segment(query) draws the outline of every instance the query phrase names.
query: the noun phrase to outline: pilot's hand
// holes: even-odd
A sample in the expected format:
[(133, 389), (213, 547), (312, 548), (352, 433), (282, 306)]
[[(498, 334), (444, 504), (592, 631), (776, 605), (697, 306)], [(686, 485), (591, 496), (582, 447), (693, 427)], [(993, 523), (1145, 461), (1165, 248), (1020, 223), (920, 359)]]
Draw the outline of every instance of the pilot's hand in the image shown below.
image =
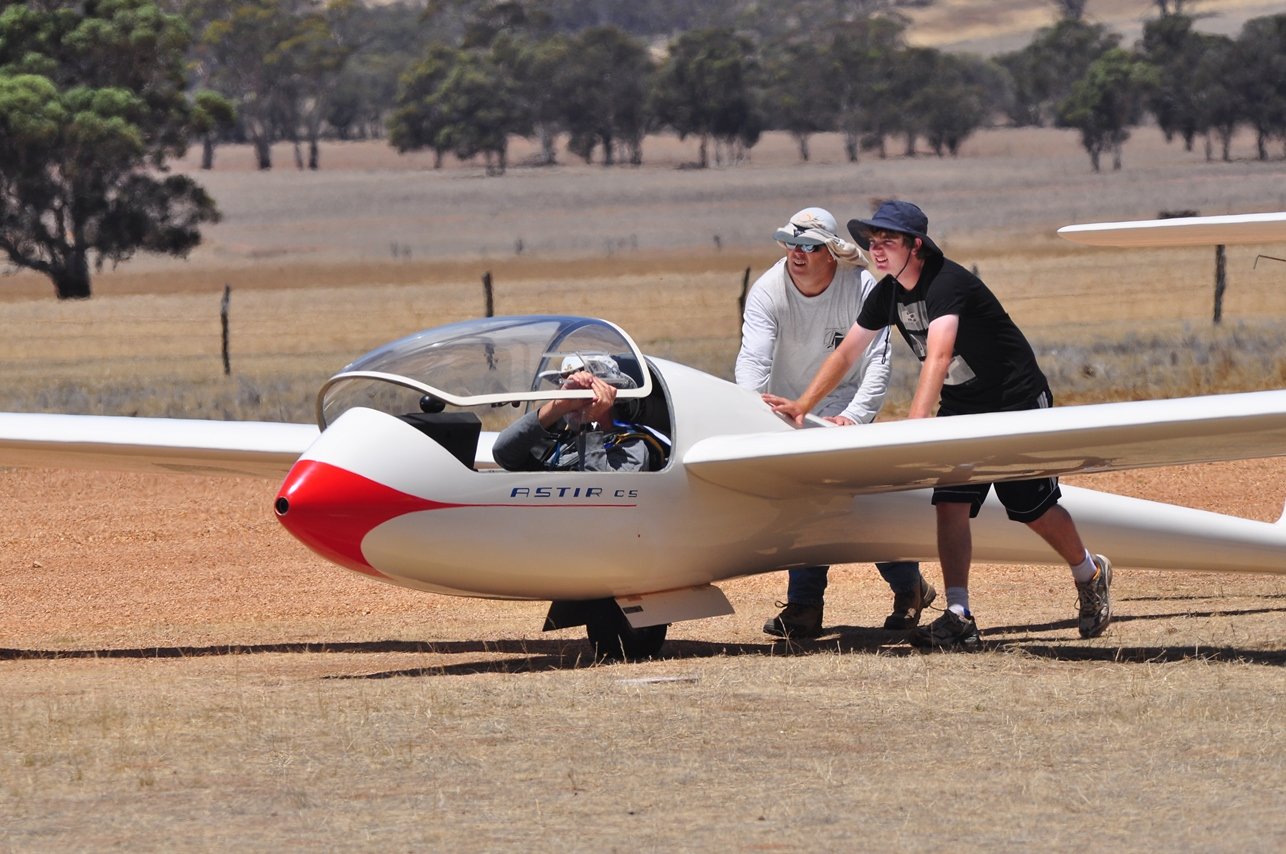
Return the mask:
[(585, 413), (585, 420), (590, 421), (610, 421), (610, 414), (617, 395), (617, 389), (600, 378), (589, 375), (591, 379), (590, 387), (595, 393), (595, 397), (590, 401)]
[(826, 416), (822, 419), (838, 426), (848, 426), (855, 425), (857, 422), (847, 416), (841, 415), (836, 416)]
[(761, 397), (774, 411), (790, 419), (798, 426), (802, 427), (804, 423), (804, 416), (808, 413), (800, 407), (796, 401), (766, 393)]

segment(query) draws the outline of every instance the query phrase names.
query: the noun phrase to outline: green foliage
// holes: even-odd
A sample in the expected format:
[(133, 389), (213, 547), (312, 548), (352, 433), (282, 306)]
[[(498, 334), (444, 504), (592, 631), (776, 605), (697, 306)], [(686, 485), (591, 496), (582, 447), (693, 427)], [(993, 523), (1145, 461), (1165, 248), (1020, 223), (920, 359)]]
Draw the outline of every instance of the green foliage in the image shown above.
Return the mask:
[(594, 27), (583, 31), (567, 41), (567, 48), (560, 65), (553, 68), (552, 85), (548, 91), (554, 93), (554, 108), (570, 135), (568, 148), (588, 162), (595, 148), (601, 146), (603, 165), (616, 163), (618, 146), (626, 152), (625, 160), (636, 165), (642, 161), (641, 143), (648, 126), (646, 102), (653, 66), (645, 46), (614, 27)]
[(507, 165), (507, 145), (510, 134), (527, 135), (531, 128), (530, 116), (519, 97), (517, 85), (497, 63), (489, 51), (452, 49), (435, 45), (423, 60), (412, 67), (404, 77), (397, 101), (397, 109), (390, 121), (390, 141), (401, 151), (430, 148), (440, 156), (448, 151), (465, 160), (482, 153), (491, 172), (503, 173)]
[(1055, 120), (1059, 104), (1071, 94), (1072, 87), (1083, 78), (1091, 64), (1106, 52), (1119, 44), (1119, 36), (1109, 33), (1104, 25), (1088, 24), (1080, 20), (1062, 19), (1054, 26), (1039, 30), (1031, 43), (1019, 51), (997, 57), (997, 62), (1009, 71), (1013, 82), (1014, 97), (1010, 117), (1014, 124), (1044, 126)]
[(1246, 121), (1256, 130), (1258, 159), (1267, 159), (1267, 143), (1274, 138), (1286, 143), (1286, 13), (1249, 20), (1236, 41), (1237, 64), (1234, 73), (1234, 85), (1242, 95), (1248, 107)]
[(183, 21), (146, 0), (104, 0), (96, 4), (6, 5), (0, 13), (0, 248), (12, 266), (40, 271), (50, 277), (60, 298), (82, 298), (90, 296), (90, 267), (127, 260), (138, 250), (183, 255), (199, 242), (199, 223), (217, 220), (217, 210), (208, 195), (188, 178), (162, 177), (166, 159), (182, 154), (194, 125), (186, 94), (183, 59), (190, 35)]
[(1113, 48), (1092, 63), (1085, 76), (1074, 85), (1071, 95), (1060, 104), (1059, 124), (1079, 129), (1083, 145), (1089, 154), (1094, 171), (1100, 171), (1100, 157), (1105, 152), (1113, 152), (1113, 169), (1121, 168), (1121, 147), (1129, 137), (1129, 127), (1138, 123), (1142, 119), (1146, 99), (1157, 84), (1158, 75), (1156, 69), (1123, 49)]
[(683, 33), (672, 43), (669, 55), (656, 75), (651, 107), (659, 123), (671, 127), (682, 139), (692, 134), (700, 138), (699, 167), (708, 167), (708, 143), (711, 139), (731, 145), (751, 147), (757, 142), (764, 125), (752, 84), (755, 66), (753, 45), (746, 39), (728, 30), (710, 29)]

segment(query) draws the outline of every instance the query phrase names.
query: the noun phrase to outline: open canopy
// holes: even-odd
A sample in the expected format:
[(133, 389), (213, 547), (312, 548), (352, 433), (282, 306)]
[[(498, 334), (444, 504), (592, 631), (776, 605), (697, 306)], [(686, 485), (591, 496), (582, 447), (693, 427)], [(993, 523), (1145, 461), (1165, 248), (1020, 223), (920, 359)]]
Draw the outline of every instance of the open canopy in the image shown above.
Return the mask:
[(351, 363), (323, 385), (317, 398), (317, 421), (323, 430), (347, 409), (362, 406), (392, 413), (418, 411), (425, 395), (441, 403), (463, 407), (510, 404), (561, 398), (594, 396), (592, 390), (560, 390), (559, 377), (566, 357), (577, 356), (592, 367), (599, 362), (592, 356), (610, 356), (637, 387), (618, 389), (618, 398), (646, 398), (653, 385), (641, 354), (633, 340), (616, 325), (600, 319), (550, 315), (483, 318), (455, 323), (416, 333), (373, 350)]

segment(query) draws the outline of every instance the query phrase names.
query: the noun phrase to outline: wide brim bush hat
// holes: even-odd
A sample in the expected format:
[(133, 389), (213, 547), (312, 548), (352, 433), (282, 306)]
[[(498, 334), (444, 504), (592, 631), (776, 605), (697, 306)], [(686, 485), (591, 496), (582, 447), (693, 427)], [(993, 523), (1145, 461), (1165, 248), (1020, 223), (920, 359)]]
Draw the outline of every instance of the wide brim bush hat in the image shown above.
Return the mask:
[(848, 222), (847, 227), (857, 244), (867, 251), (870, 245), (869, 237), (872, 230), (891, 231), (910, 235), (921, 239), (925, 249), (934, 254), (943, 255), (942, 251), (927, 234), (928, 222), (927, 217), (917, 205), (906, 201), (890, 200), (882, 203), (870, 219), (853, 219)]
[(773, 238), (783, 249), (789, 249), (791, 244), (825, 246), (835, 259), (855, 266), (867, 263), (867, 259), (858, 246), (839, 236), (837, 222), (831, 212), (818, 207), (810, 207), (799, 211), (791, 217), (787, 224), (774, 231)]
[(551, 370), (540, 373), (541, 378), (560, 385), (571, 374), (584, 370), (607, 383), (621, 389), (637, 388), (637, 384), (633, 378), (622, 372), (616, 360), (609, 355), (589, 353), (585, 354), (575, 353), (564, 357), (558, 370)]

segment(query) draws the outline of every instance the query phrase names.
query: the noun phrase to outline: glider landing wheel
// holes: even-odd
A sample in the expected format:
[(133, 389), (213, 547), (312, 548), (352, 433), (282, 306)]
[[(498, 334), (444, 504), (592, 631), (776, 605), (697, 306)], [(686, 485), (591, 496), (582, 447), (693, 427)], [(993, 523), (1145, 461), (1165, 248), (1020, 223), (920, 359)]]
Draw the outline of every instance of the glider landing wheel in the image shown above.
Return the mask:
[(594, 603), (593, 612), (586, 624), (588, 638), (594, 649), (596, 661), (638, 661), (654, 657), (658, 654), (666, 636), (668, 624), (637, 628), (631, 626), (615, 601), (609, 599)]

